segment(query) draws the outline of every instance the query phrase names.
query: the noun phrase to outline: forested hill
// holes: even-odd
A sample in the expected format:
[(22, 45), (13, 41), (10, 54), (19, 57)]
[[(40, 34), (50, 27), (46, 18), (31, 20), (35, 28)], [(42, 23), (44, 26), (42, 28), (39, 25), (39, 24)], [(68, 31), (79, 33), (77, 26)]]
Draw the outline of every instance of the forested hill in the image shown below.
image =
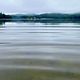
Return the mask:
[(78, 22), (79, 24), (80, 20), (80, 13), (70, 14), (66, 14), (56, 13), (52, 13), (38, 14), (18, 14), (12, 15), (8, 15), (1, 13), (0, 14), (0, 20), (6, 20), (17, 21), (15, 20), (19, 21), (17, 20), (24, 21), (28, 21), (41, 22)]

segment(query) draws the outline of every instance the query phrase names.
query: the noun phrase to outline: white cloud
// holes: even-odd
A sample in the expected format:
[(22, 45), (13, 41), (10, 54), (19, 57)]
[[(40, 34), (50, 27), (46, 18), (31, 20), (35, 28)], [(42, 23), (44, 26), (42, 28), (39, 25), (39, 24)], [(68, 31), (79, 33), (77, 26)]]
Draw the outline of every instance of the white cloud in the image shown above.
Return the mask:
[(55, 0), (57, 1), (53, 0), (46, 0), (49, 1), (47, 2), (51, 4), (48, 4), (47, 4), (50, 9), (53, 10), (54, 8), (54, 11), (61, 12), (71, 12), (69, 13), (74, 12), (79, 12), (80, 10), (79, 11), (80, 7), (80, 0)]
[(80, 3), (79, 5), (80, 1), (80, 0), (0, 0), (0, 9), (2, 12), (11, 13), (11, 12), (16, 13), (14, 12), (21, 13), (26, 13), (24, 12), (29, 13), (35, 13), (38, 12), (36, 13), (47, 12), (71, 12), (69, 13), (74, 12), (79, 12), (80, 10), (79, 11), (80, 7)]

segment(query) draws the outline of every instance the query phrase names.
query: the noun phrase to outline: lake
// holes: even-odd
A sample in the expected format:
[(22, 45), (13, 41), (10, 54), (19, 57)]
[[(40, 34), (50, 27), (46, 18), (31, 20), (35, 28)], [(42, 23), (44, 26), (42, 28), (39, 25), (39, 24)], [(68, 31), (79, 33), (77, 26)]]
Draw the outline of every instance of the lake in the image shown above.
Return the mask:
[[(80, 26), (79, 24), (67, 23), (61, 24), (37, 23), (24, 23), (16, 22), (18, 23), (12, 22), (6, 22), (5, 24), (1, 25), (0, 26), (0, 80), (37, 80), (61, 80), (80, 80), (80, 77), (76, 75), (76, 78), (73, 74), (72, 76), (72, 73), (80, 75)], [(66, 73), (68, 73), (74, 78), (72, 78)], [(58, 76), (55, 77), (53, 76), (54, 74)]]

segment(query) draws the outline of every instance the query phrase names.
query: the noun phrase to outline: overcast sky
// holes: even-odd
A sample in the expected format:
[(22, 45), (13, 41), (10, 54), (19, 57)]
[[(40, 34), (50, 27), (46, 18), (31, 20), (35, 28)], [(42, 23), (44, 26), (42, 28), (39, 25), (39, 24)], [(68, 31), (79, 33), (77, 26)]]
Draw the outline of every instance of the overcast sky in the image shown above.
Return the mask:
[(65, 12), (63, 13), (69, 13), (80, 12), (80, 0), (0, 0), (0, 12), (9, 13), (37, 13), (52, 12), (63, 12), (61, 13)]

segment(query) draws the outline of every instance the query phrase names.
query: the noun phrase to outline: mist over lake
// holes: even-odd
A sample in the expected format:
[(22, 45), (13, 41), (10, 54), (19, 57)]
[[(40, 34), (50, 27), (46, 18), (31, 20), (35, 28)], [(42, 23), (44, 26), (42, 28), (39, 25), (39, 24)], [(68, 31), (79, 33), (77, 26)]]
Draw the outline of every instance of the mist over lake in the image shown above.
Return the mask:
[(80, 80), (80, 0), (0, 0), (0, 80)]

